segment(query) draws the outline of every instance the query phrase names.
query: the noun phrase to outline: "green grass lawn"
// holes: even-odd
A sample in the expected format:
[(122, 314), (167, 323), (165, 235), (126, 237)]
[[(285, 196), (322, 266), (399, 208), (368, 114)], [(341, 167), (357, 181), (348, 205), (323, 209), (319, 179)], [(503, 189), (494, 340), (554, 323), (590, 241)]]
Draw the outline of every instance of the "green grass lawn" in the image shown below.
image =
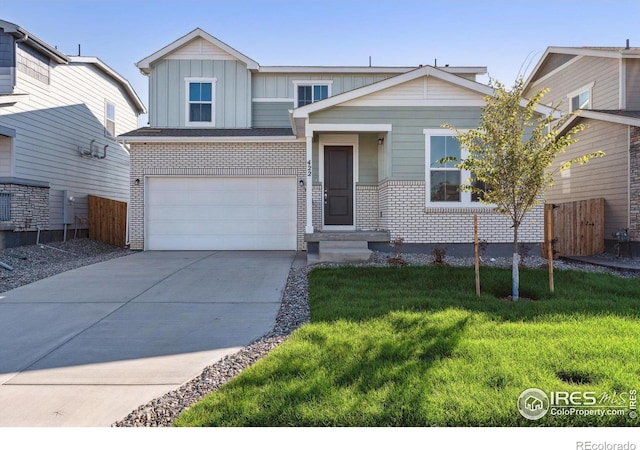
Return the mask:
[(640, 420), (622, 416), (557, 416), (550, 413), (535, 422), (522, 417), (515, 407), (522, 390), (535, 387), (546, 391), (593, 392), (628, 401), (629, 391), (640, 388), (640, 281), (601, 274), (556, 271), (556, 295), (549, 294), (546, 270), (521, 270), (521, 296), (531, 298), (515, 303), (501, 300), (510, 293), (510, 270), (483, 268), (481, 274), (483, 296), (475, 297), (473, 269), (432, 266), (395, 268), (338, 268), (313, 270), (310, 275), (311, 322), (297, 330), (288, 341), (218, 391), (210, 394), (179, 417), (177, 426), (639, 426)]

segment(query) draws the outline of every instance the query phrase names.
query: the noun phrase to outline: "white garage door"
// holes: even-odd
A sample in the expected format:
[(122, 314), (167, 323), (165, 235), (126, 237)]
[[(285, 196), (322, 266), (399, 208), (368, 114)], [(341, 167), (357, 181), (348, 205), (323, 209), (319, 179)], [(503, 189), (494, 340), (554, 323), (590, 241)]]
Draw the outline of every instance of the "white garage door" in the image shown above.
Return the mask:
[(145, 214), (145, 247), (149, 250), (296, 250), (296, 178), (245, 177), (149, 177), (146, 181)]

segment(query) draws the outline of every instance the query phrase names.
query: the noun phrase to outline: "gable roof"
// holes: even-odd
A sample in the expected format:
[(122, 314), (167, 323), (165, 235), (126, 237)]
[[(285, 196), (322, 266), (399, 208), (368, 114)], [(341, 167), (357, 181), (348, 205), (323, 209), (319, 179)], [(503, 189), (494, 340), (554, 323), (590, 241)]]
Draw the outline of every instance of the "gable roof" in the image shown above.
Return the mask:
[[(431, 76), (454, 85), (468, 90), (484, 97), (493, 95), (494, 89), (487, 85), (458, 76), (432, 66), (423, 66), (411, 71), (368, 85), (330, 97), (326, 99), (303, 106), (290, 111), (291, 121), (296, 134), (304, 129), (303, 124), (308, 119), (309, 114), (329, 108), (379, 92), (417, 79), (422, 77)], [(545, 115), (554, 114), (554, 109), (539, 104), (535, 111)], [(523, 99), (521, 103), (524, 107), (528, 101)]]
[(146, 113), (146, 109), (143, 103), (127, 79), (121, 76), (120, 74), (110, 67), (97, 57), (90, 57), (70, 56), (68, 58), (70, 63), (90, 64), (94, 66), (104, 73), (122, 87), (122, 88), (135, 108), (139, 115)]
[(40, 52), (59, 64), (66, 64), (68, 61), (68, 57), (63, 53), (52, 47), (51, 46), (23, 28), (13, 23), (2, 20), (0, 20), (0, 27), (5, 33), (10, 34), (22, 42)]
[(640, 111), (616, 110), (577, 110), (568, 121), (563, 124), (559, 131), (560, 135), (577, 124), (580, 120), (585, 119), (599, 120), (612, 123), (640, 127)]
[(532, 71), (525, 82), (525, 86), (531, 84), (538, 76), (540, 70), (552, 55), (562, 55), (585, 56), (619, 59), (631, 59), (640, 58), (640, 47), (571, 47), (549, 46)]
[(311, 113), (344, 103), (377, 92), (426, 76), (432, 76), (473, 91), (484, 96), (493, 94), (493, 89), (488, 86), (444, 71), (438, 68), (431, 66), (423, 66), (402, 74), (340, 94), (333, 96), (321, 101), (315, 102), (293, 110), (293, 118), (306, 118)]
[(255, 61), (214, 37), (200, 28), (197, 28), (189, 33), (135, 64), (143, 74), (148, 75), (150, 71), (151, 64), (163, 58), (194, 40), (200, 38), (219, 48), (228, 53), (238, 60), (242, 62), (251, 70), (259, 70), (259, 64)]

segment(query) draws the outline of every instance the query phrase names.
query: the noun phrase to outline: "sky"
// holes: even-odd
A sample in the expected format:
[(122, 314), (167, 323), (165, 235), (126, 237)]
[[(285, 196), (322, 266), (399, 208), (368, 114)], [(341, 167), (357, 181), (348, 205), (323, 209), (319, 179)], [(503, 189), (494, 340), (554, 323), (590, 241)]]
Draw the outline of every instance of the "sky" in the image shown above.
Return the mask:
[(204, 30), (262, 65), (334, 65), (367, 66), (371, 57), (372, 65), (395, 66), (442, 65), (486, 66), (489, 74), (478, 80), (486, 83), (492, 78), (510, 86), (519, 77), (528, 75), (548, 46), (624, 46), (627, 38), (633, 46), (640, 46), (640, 0), (578, 1), (569, 0), (503, 1), (448, 1), (280, 0), (179, 0), (0, 0), (0, 19), (15, 23), (66, 54), (77, 55), (79, 44), (82, 56), (96, 56), (129, 80), (144, 104), (148, 106), (148, 79), (134, 66), (137, 62), (198, 27)]

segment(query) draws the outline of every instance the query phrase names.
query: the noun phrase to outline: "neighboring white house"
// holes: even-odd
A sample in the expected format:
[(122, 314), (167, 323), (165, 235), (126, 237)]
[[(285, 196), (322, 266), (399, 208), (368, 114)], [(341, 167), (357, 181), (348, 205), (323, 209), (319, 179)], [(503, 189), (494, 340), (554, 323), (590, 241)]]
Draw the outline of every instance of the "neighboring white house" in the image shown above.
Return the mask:
[(61, 238), (64, 229), (87, 228), (87, 195), (94, 195), (129, 202), (129, 152), (113, 138), (136, 128), (138, 116), (146, 110), (128, 81), (97, 58), (67, 56), (17, 25), (0, 20), (0, 248), (34, 241), (37, 228), (43, 230), (42, 240)]

